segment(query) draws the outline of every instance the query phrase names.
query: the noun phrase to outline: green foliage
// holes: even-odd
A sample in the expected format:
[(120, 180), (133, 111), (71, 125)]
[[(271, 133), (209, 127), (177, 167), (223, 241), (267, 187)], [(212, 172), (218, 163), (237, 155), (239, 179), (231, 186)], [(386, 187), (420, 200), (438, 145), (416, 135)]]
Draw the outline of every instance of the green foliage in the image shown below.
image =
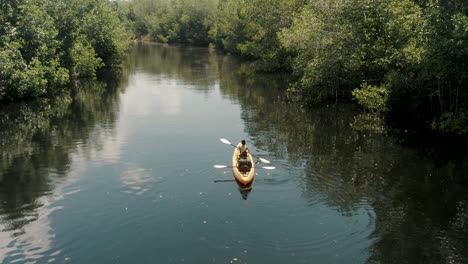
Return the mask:
[(84, 18), (83, 31), (87, 39), (92, 45), (98, 57), (102, 59), (102, 60), (107, 68), (120, 63), (123, 54), (129, 47), (130, 33), (126, 32), (121, 22), (115, 9), (110, 6), (108, 1), (91, 1), (94, 5), (93, 10), (85, 14)]
[(436, 120), (432, 123), (432, 127), (437, 130), (443, 132), (448, 132), (460, 135), (468, 135), (468, 112), (462, 112), (455, 114), (451, 112), (446, 112), (442, 114), (441, 119)]
[(214, 0), (133, 0), (125, 8), (133, 20), (134, 34), (143, 39), (146, 35), (152, 40), (167, 43), (183, 43), (197, 45), (206, 45), (213, 42), (217, 47), (251, 60), (255, 60), (257, 69), (264, 71), (290, 70), (290, 53), (280, 46), (278, 34), (282, 29), (290, 25), (294, 14), (304, 5), (305, 0), (255, 0), (251, 1), (241, 0), (226, 0), (222, 1)]
[(0, 50), (0, 99), (5, 100), (12, 100), (16, 98), (29, 97), (36, 97), (45, 94), (47, 86), (47, 82), (44, 78), (44, 68), (42, 66), (40, 61), (36, 58), (27, 63), (22, 57), (17, 43), (11, 43), (11, 44)]
[(368, 110), (375, 112), (383, 112), (387, 110), (387, 106), (388, 92), (387, 88), (384, 86), (376, 86), (370, 85), (366, 83), (362, 83), (360, 89), (353, 90), (352, 94), (359, 104), (363, 106)]
[(232, 0), (227, 0), (225, 1), (220, 1), (217, 8), (217, 16), (214, 29), (213, 27), (209, 34), (212, 36), (215, 41), (216, 46), (225, 50), (231, 53), (238, 54), (240, 53), (237, 49), (237, 44), (246, 40), (244, 29), (244, 22), (242, 17), (244, 12), (242, 8), (244, 1)]
[(208, 33), (213, 25), (214, 15), (216, 8), (217, 1), (213, 0), (134, 0), (129, 3), (128, 10), (132, 10), (128, 14), (134, 16), (134, 34), (141, 38), (147, 35), (153, 40), (166, 43), (181, 43), (197, 45), (207, 45), (211, 40)]
[[(57, 21), (59, 28), (59, 38), (62, 39), (62, 48), (66, 51), (64, 55), (64, 60), (70, 70), (77, 67), (72, 63), (83, 60), (73, 57), (74, 53), (70, 52), (77, 46), (87, 47), (89, 44), (107, 68), (120, 63), (121, 56), (129, 48), (130, 33), (125, 30), (125, 24), (120, 21), (118, 12), (108, 1), (104, 0), (95, 1), (91, 0), (79, 0), (69, 1), (62, 0), (54, 5), (54, 12), (58, 14)], [(100, 65), (91, 60), (89, 67)], [(80, 74), (75, 71), (74, 75)]]
[(82, 35), (82, 40), (76, 41), (70, 51), (70, 56), (72, 60), (73, 69), (72, 70), (73, 73), (78, 76), (91, 77), (95, 77), (96, 70), (104, 65), (101, 58), (96, 54), (96, 52), (90, 43), (86, 41), (85, 37)]
[(277, 0), (256, 0), (252, 1), (232, 0), (220, 2), (218, 6), (218, 14), (215, 28), (211, 33), (217, 45), (230, 52), (235, 53), (247, 58), (256, 60), (257, 68), (262, 71), (270, 71), (289, 70), (290, 53), (281, 47), (278, 34), (282, 29), (290, 26), (293, 14), (303, 5), (302, 1), (291, 0), (287, 1)]
[(315, 1), (306, 6), (300, 14), (294, 19), (291, 27), (283, 30), (280, 35), (282, 46), (296, 54), (293, 63), (294, 74), (299, 78), (296, 87), (302, 90), (306, 90), (312, 101), (321, 101), (341, 93), (349, 97), (350, 91), (364, 82), (379, 84), (388, 71), (401, 69), (406, 65), (419, 61), (424, 50), (418, 46), (423, 28), (422, 14), (416, 5), (408, 0), (402, 1), (393, 0), (375, 1), (356, 0), (352, 1), (336, 0)]
[(299, 90), (312, 101), (316, 102), (320, 102), (336, 95), (337, 91), (336, 88), (340, 86), (340, 82), (345, 81), (352, 82), (351, 79), (345, 79), (352, 74), (347, 74), (344, 63), (350, 60), (349, 50), (345, 42), (349, 37), (349, 33), (345, 32), (339, 20), (344, 8), (341, 1), (318, 1), (308, 5), (302, 11), (293, 21), (292, 26), (283, 30), (280, 34), (281, 45), (295, 54), (293, 62), (293, 73), (297, 80), (294, 86), (296, 90)]
[(441, 12), (436, 12), (430, 16), (430, 37), (428, 43), (428, 53), (424, 64), (421, 69), (421, 79), (432, 82), (428, 84), (431, 94), (439, 98), (441, 111), (447, 110), (452, 111), (460, 107), (468, 107), (468, 104), (462, 105), (467, 100), (460, 100), (468, 95), (468, 74), (467, 70), (468, 62), (468, 16), (463, 14), (458, 14), (448, 17)]
[[(290, 90), (300, 94), (309, 102), (319, 102), (342, 96), (346, 99), (353, 95), (361, 105), (374, 112), (387, 112), (394, 118), (424, 125), (435, 120), (456, 120), (460, 112), (468, 112), (468, 64), (468, 29), (467, 4), (462, 1), (434, 1), (386, 0), (378, 1), (356, 0), (324, 0), (311, 2), (294, 18), (291, 26), (283, 29), (279, 35), (282, 46), (293, 54), (292, 67), (295, 81)], [(443, 122), (445, 128), (452, 124), (457, 131), (465, 131), (458, 122)]]
[(86, 77), (95, 75), (96, 71), (103, 66), (112, 66), (119, 63), (122, 55), (129, 46), (130, 38), (119, 18), (115, 5), (105, 0), (75, 0), (71, 1), (59, 0), (37, 0), (33, 1), (21, 0), (1, 0), (0, 5), (0, 100), (12, 100), (30, 97), (37, 97), (53, 91), (68, 83), (70, 75)]
[[(20, 6), (20, 16), (18, 20), (17, 28), (22, 44), (21, 53), (26, 62), (36, 60), (40, 63), (44, 76), (41, 78), (46, 81), (48, 90), (66, 84), (68, 72), (60, 63), (60, 42), (57, 38), (58, 31), (55, 25), (53, 18), (49, 15), (44, 7), (50, 4), (49, 1), (43, 0), (30, 2), (26, 0), (24, 4)], [(36, 97), (36, 95), (31, 96)]]
[(457, 131), (465, 133), (463, 113), (468, 112), (468, 3), (462, 0), (319, 0), (315, 1), (297, 0), (144, 0), (119, 1), (97, 0), (0, 0), (0, 100), (40, 96), (66, 84), (70, 77), (94, 77), (100, 68), (113, 66), (120, 63), (120, 58), (129, 46), (132, 30), (134, 38), (149, 38), (160, 42), (205, 45), (213, 43), (219, 48), (253, 61), (256, 71), (292, 71), (293, 81), (289, 90), (303, 97), (306, 102), (312, 103), (341, 98), (348, 100), (354, 97), (358, 103), (374, 113), (386, 113), (390, 118), (422, 122), (442, 131)]
[(8, 12), (3, 12), (2, 19), (4, 26), (0, 26), (0, 31), (5, 33), (0, 39), (0, 58), (2, 66), (0, 73), (0, 100), (5, 99), (12, 100), (16, 98), (41, 96), (49, 90), (67, 83), (67, 70), (60, 65), (59, 43), (56, 39), (57, 33), (53, 20), (49, 14), (42, 8), (46, 2), (44, 1), (18, 1), (14, 3), (2, 2)]
[(466, 14), (456, 13), (452, 15), (444, 7), (436, 6), (426, 10), (426, 25), (427, 31), (424, 46), (426, 50), (420, 62), (406, 67), (404, 71), (394, 72), (388, 75), (387, 86), (391, 91), (389, 102), (390, 113), (395, 119), (408, 120), (433, 124), (432, 128), (442, 131), (466, 134), (467, 128), (462, 126), (464, 123), (455, 120), (463, 120), (461, 113), (468, 111), (468, 74), (467, 70), (468, 54), (468, 18)]

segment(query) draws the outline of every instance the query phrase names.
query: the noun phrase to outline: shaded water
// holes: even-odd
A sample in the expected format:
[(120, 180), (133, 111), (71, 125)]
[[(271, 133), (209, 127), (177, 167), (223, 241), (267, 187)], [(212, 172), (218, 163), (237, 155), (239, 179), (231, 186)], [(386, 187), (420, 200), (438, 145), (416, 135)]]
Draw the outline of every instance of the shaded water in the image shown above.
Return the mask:
[[(468, 157), (463, 155), (446, 156), (428, 148), (410, 147), (399, 138), (391, 136), (374, 118), (359, 114), (349, 105), (323, 107), (306, 112), (284, 101), (285, 82), (279, 77), (253, 75), (248, 66), (207, 49), (173, 47), (138, 43), (126, 62), (118, 81), (110, 78), (108, 83), (80, 83), (71, 95), (2, 107), (0, 117), (0, 262), (7, 263), (462, 263), (468, 262)], [(220, 137), (236, 143), (244, 137), (255, 154), (271, 160), (277, 169), (273, 171), (259, 169), (251, 191), (239, 191), (229, 169), (214, 169), (213, 164), (230, 164), (232, 148), (219, 142)]]

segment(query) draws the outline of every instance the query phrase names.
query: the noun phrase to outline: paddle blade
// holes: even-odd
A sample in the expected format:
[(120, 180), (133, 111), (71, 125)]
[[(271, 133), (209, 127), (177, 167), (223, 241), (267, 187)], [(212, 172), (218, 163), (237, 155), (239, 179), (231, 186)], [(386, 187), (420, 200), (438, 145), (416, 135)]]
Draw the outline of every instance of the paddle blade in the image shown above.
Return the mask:
[(229, 166), (223, 165), (214, 165), (214, 168), (226, 168)]
[(266, 166), (261, 168), (264, 168), (262, 169), (273, 170), (277, 168), (273, 166)]
[(220, 141), (225, 144), (231, 145), (231, 142), (224, 138), (221, 138)]
[(259, 158), (259, 160), (263, 162), (263, 163), (270, 164), (270, 161), (263, 158)]

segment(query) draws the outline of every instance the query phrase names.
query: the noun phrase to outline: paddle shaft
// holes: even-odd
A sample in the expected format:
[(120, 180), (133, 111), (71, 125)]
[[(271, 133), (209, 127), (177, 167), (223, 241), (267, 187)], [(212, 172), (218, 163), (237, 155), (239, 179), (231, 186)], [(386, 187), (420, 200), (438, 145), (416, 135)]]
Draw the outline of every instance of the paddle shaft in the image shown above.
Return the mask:
[[(258, 169), (259, 168), (263, 169), (272, 170), (276, 168), (277, 167), (271, 166), (263, 166), (259, 167), (254, 167)], [(234, 168), (234, 166), (222, 165), (214, 165), (215, 168)]]
[[(251, 153), (249, 149), (249, 152), (251, 155), (264, 163), (270, 164), (269, 163), (271, 162), (267, 160)], [(224, 138), (221, 138), (220, 141), (225, 144), (228, 144), (236, 148), (237, 148), (237, 146), (231, 143), (231, 142)]]

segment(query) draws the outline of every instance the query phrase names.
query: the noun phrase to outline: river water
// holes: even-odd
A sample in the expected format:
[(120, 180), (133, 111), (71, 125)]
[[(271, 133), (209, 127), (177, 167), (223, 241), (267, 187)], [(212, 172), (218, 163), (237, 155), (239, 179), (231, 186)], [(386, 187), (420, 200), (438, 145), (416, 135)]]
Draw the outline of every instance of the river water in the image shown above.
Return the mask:
[[(261, 76), (253, 74), (250, 66), (209, 49), (137, 43), (123, 65), (120, 75), (109, 77), (107, 82), (79, 82), (69, 95), (4, 106), (0, 112), (0, 263), (468, 263), (468, 157), (463, 150), (450, 154), (423, 144), (412, 144), (418, 135), (403, 137), (389, 133), (377, 118), (358, 113), (352, 105), (333, 105), (304, 110), (285, 100), (286, 79), (281, 76)], [(271, 161), (276, 170), (258, 169), (251, 191), (240, 190), (229, 168), (216, 170), (213, 165), (230, 165), (233, 148), (220, 142), (223, 137), (235, 144), (245, 138), (253, 153)]]

